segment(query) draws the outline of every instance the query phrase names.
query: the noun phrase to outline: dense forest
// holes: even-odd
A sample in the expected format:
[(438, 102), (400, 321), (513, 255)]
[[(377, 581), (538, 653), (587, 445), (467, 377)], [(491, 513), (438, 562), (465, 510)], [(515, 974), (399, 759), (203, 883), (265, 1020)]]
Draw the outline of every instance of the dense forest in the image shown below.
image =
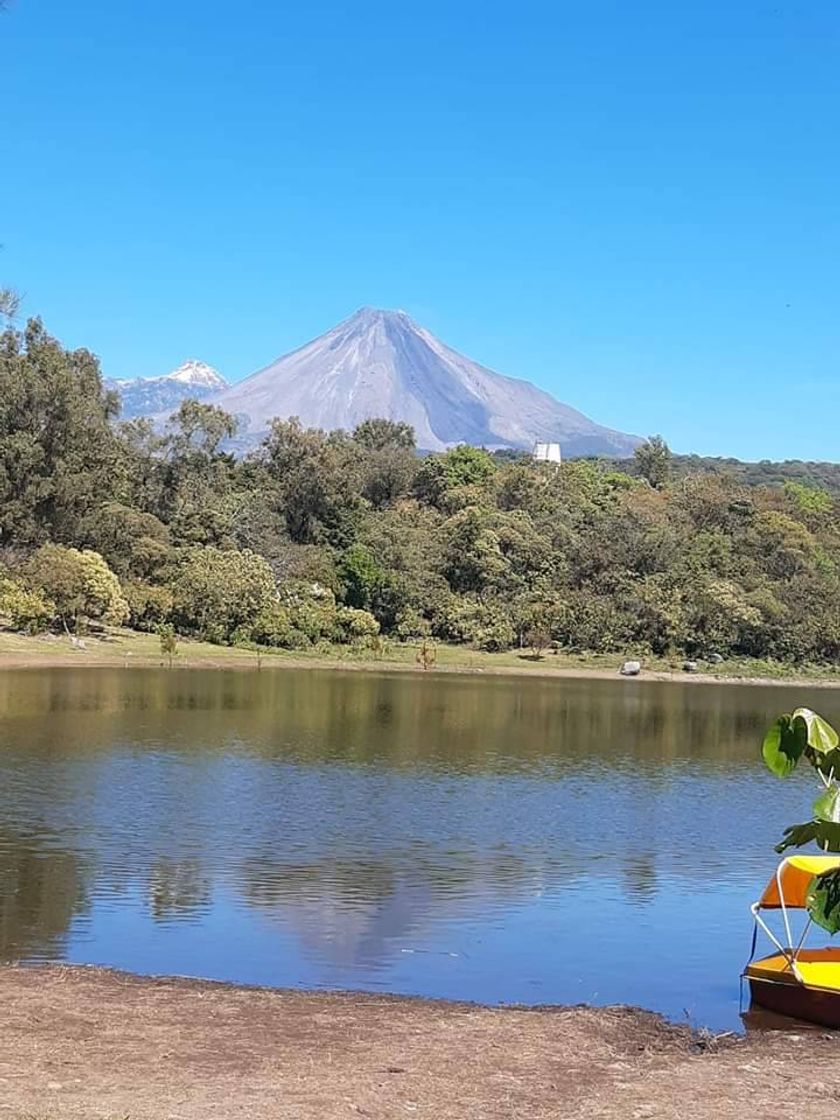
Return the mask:
[[(827, 490), (832, 496), (840, 497), (840, 463), (788, 460), (780, 462), (769, 461), (747, 462), (731, 458), (703, 457), (695, 455), (672, 455), (670, 462), (670, 477), (675, 481), (700, 473), (728, 476), (735, 481), (748, 486), (782, 487), (789, 483), (801, 483), (813, 489)], [(638, 464), (631, 460), (617, 462), (617, 466), (633, 474), (637, 473)]]
[(277, 420), (257, 451), (238, 458), (229, 452), (237, 421), (213, 406), (186, 400), (163, 432), (144, 419), (120, 423), (118, 399), (104, 390), (97, 361), (87, 350), (66, 351), (33, 319), (22, 331), (7, 329), (0, 339), (0, 614), (7, 625), (27, 632), (119, 625), (228, 643), (303, 649), (324, 643), (441, 640), (493, 651), (516, 646), (699, 656), (754, 656), (796, 663), (834, 661), (840, 654), (840, 598), (836, 468), (795, 470), (759, 465), (755, 474), (717, 461), (674, 459), (663, 442), (652, 438), (628, 464), (577, 460), (557, 466), (464, 446), (424, 458), (417, 455), (409, 426), (373, 418), (349, 433), (305, 430), (294, 420)]

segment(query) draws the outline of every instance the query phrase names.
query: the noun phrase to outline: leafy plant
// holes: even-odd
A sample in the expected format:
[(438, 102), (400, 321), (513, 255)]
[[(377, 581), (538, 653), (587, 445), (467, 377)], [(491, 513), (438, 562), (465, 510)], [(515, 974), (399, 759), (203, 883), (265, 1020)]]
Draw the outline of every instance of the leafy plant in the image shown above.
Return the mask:
[(159, 637), (161, 654), (167, 657), (169, 668), (172, 668), (173, 657), (177, 655), (178, 649), (178, 641), (176, 633), (171, 623), (163, 623), (158, 626), (157, 631)]
[(840, 869), (832, 869), (814, 877), (806, 894), (806, 904), (809, 915), (813, 921), (833, 935), (840, 931)]
[(768, 731), (765, 737), (762, 750), (764, 760), (769, 769), (779, 777), (785, 777), (795, 769), (802, 757), (806, 758), (823, 777), (831, 781), (836, 773), (840, 774), (840, 753), (838, 749), (838, 734), (824, 719), (810, 709), (800, 708), (791, 713), (780, 716)]
[[(808, 708), (798, 708), (794, 712), (780, 716), (765, 735), (762, 752), (765, 763), (770, 771), (780, 777), (788, 777), (804, 758), (816, 772), (822, 787), (813, 805), (811, 820), (788, 827), (776, 848), (777, 852), (814, 843), (824, 852), (840, 852), (840, 738), (836, 730), (823, 718)], [(840, 931), (840, 869), (832, 869), (814, 877), (805, 899), (808, 912), (814, 922), (833, 934)]]
[(99, 553), (88, 549), (83, 550), (49, 543), (39, 548), (28, 560), (25, 571), (31, 588), (53, 602), (65, 625), (69, 622), (78, 631), (88, 619), (100, 619), (108, 625), (120, 625), (129, 618), (130, 610), (117, 577)]
[(31, 589), (19, 580), (14, 579), (0, 578), (0, 616), (7, 618), (13, 628), (31, 634), (39, 633), (47, 628), (55, 613), (55, 605), (40, 589)]

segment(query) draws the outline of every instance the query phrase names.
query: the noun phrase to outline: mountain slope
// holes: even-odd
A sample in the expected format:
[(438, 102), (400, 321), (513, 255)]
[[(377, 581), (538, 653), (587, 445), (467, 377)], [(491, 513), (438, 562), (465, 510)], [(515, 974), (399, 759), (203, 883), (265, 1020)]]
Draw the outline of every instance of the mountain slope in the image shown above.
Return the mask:
[(212, 398), (214, 402), (239, 417), (251, 438), (266, 430), (272, 418), (298, 416), (305, 425), (328, 429), (351, 428), (368, 417), (379, 416), (412, 423), (420, 449), (437, 450), (462, 442), (489, 447), (531, 448), (536, 441), (558, 441), (565, 455), (628, 454), (640, 441), (635, 437), (605, 428), (527, 382), (502, 376), (456, 352), (401, 312), (363, 308), (338, 326)]
[(105, 386), (118, 392), (122, 403), (121, 418), (125, 419), (175, 411), (185, 398), (205, 399), (224, 390), (227, 386), (225, 379), (214, 369), (207, 364), (191, 358), (171, 373), (156, 378), (120, 379), (106, 380)]

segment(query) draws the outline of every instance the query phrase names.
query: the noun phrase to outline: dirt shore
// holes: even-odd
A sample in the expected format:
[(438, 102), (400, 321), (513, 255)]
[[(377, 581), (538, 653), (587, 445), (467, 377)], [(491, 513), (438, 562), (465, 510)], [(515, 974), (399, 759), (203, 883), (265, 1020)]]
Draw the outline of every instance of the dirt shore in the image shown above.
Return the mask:
[(834, 1120), (840, 1107), (840, 1036), (798, 1030), (716, 1039), (699, 1036), (648, 1013), (626, 1008), (499, 1009), (362, 994), (309, 993), (242, 988), (180, 979), (147, 979), (96, 969), (51, 966), (35, 968), (0, 967), (0, 1117), (21, 1120), (337, 1120), (355, 1116), (385, 1120), (405, 1116), (435, 1120), (678, 1120), (740, 1120), (744, 1118)]
[[(689, 673), (655, 664), (644, 667), (638, 678), (622, 678), (618, 672), (620, 660), (602, 657), (595, 663), (570, 663), (548, 654), (538, 661), (513, 653), (505, 655), (472, 653), (451, 647), (440, 647), (437, 666), (427, 675), (446, 674), (574, 679), (625, 680), (629, 685), (645, 681), (673, 682), (697, 684), (738, 684), (818, 688), (840, 688), (840, 675), (800, 676), (787, 672), (779, 676), (768, 676), (745, 665), (732, 669), (722, 665), (721, 671)], [(109, 640), (87, 639), (84, 650), (71, 648), (63, 639), (0, 634), (0, 669), (95, 668), (170, 668), (160, 653), (156, 637), (126, 630)], [(254, 653), (240, 648), (221, 647), (184, 639), (171, 668), (253, 671), (274, 671), (286, 669), (309, 669), (351, 672), (408, 673), (417, 675), (422, 672), (414, 662), (414, 647), (396, 647), (398, 652), (376, 658), (348, 656), (343, 650), (333, 657), (314, 654), (303, 656), (267, 650), (258, 662)]]

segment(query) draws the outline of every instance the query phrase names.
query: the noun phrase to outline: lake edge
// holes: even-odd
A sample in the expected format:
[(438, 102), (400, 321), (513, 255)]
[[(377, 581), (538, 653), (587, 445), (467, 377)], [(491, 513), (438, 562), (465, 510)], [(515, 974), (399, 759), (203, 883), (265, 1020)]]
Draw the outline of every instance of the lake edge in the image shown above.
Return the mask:
[(780, 675), (768, 676), (744, 666), (744, 672), (686, 672), (655, 663), (635, 677), (621, 677), (621, 658), (601, 655), (597, 664), (568, 664), (568, 654), (564, 663), (550, 664), (555, 655), (547, 654), (540, 663), (512, 664), (500, 659), (511, 655), (495, 655), (449, 646), (437, 646), (448, 658), (429, 670), (422, 670), (409, 658), (414, 646), (398, 647), (405, 657), (348, 656), (344, 647), (334, 656), (320, 652), (304, 656), (269, 650), (261, 651), (259, 663), (253, 651), (183, 640), (170, 668), (157, 648), (157, 636), (128, 630), (105, 642), (95, 637), (86, 639), (86, 649), (72, 648), (61, 638), (46, 639), (7, 633), (0, 635), (0, 670), (104, 668), (187, 670), (228, 670), (243, 672), (314, 669), (323, 671), (389, 673), (426, 676), (447, 675), (557, 679), (623, 680), (630, 684), (643, 682), (800, 687), (840, 690), (840, 676), (797, 674), (792, 667), (779, 666)]

